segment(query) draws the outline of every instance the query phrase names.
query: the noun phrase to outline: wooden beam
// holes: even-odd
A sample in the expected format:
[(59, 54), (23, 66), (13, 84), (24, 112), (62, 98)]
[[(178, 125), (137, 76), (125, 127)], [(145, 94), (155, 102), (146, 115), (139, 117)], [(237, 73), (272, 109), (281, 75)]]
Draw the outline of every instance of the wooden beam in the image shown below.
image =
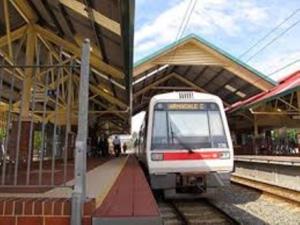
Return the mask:
[[(101, 26), (118, 35), (121, 35), (121, 29), (120, 24), (115, 21), (111, 19), (110, 19), (99, 12), (93, 9), (91, 10), (94, 16), (95, 23), (96, 23)], [(76, 0), (59, 0), (59, 2), (77, 13), (86, 18), (89, 18), (88, 11), (86, 10), (87, 6), (84, 4)]]
[[(21, 118), (25, 120), (30, 118), (29, 117), (30, 102), (31, 94), (32, 82), (33, 72), (33, 68), (31, 67), (27, 67), (29, 68), (25, 68), (25, 74), (22, 95), (22, 105)], [(31, 28), (27, 30), (26, 51), (25, 64), (30, 66), (34, 64), (36, 38), (35, 34)]]
[(209, 81), (205, 81), (207, 82), (203, 85), (201, 86), (204, 88), (218, 78), (219, 78), (220, 75), (226, 71), (223, 67), (221, 70), (214, 74), (215, 75), (211, 78), (207, 80)]
[[(15, 69), (17, 73), (13, 73), (11, 69), (9, 73), (13, 74), (14, 76), (20, 80), (24, 80), (23, 79), (25, 75), (24, 76), (24, 71), (21, 69), (17, 67), (16, 69)], [(13, 66), (17, 64), (12, 60), (9, 58), (8, 54), (0, 50), (0, 55), (2, 55), (7, 63), (11, 66)]]
[(174, 77), (184, 83), (190, 86), (191, 87), (192, 87), (201, 92), (207, 93), (208, 92), (204, 89), (195, 84), (189, 80), (181, 76), (176, 73), (174, 73)]
[[(204, 89), (195, 84), (191, 81), (186, 78), (183, 77), (175, 73), (174, 75), (174, 79), (175, 78), (190, 86), (194, 88), (200, 92), (209, 93)], [(222, 99), (223, 102), (225, 106), (228, 106), (231, 105)]]
[[(72, 43), (58, 36), (54, 33), (38, 25), (33, 26), (36, 30), (44, 39), (49, 41), (64, 48), (65, 51), (69, 52), (75, 56), (80, 59), (81, 54), (81, 50), (79, 47)], [(98, 57), (93, 54), (92, 54), (90, 58), (90, 62), (91, 66), (98, 70), (110, 75), (115, 78), (122, 79), (124, 78), (124, 74), (119, 70), (110, 65), (105, 63)]]
[(8, 8), (8, 0), (3, 0), (4, 15), (5, 19), (6, 33), (8, 46), (9, 54), (10, 59), (13, 59), (13, 53), (12, 46), (11, 33), (10, 22), (10, 18), (9, 18), (10, 16)]
[[(21, 38), (26, 34), (26, 29), (27, 31), (28, 27), (29, 26), (25, 25), (11, 32), (11, 41), (13, 42)], [(8, 44), (7, 39), (8, 41), (8, 39), (7, 35), (0, 37), (0, 48)]]
[(187, 90), (191, 91), (192, 90), (196, 90), (195, 88), (191, 87), (174, 86), (156, 86), (158, 87), (153, 87), (150, 89), (159, 90)]
[(278, 97), (277, 99), (289, 107), (286, 108), (290, 107), (288, 108), (293, 108), (295, 110), (300, 112), (300, 108), (293, 105), (283, 99), (284, 98)]
[[(128, 107), (128, 105), (111, 95), (107, 93), (97, 86), (94, 85), (90, 83), (89, 86), (90, 91), (91, 91), (95, 94), (97, 94), (102, 97), (104, 98), (113, 104), (125, 109), (129, 108)], [(79, 77), (78, 76), (74, 76), (74, 80), (75, 78), (78, 82), (79, 81)]]
[(169, 74), (147, 86), (133, 94), (133, 98), (137, 98), (139, 96), (143, 94), (149, 90), (153, 87), (158, 85), (166, 81), (167, 80), (171, 79), (174, 75), (174, 73), (170, 73), (172, 74)]
[(260, 112), (262, 111), (258, 112), (254, 111), (251, 113), (254, 115), (300, 115), (300, 112)]
[(90, 84), (90, 89), (93, 93), (97, 94), (102, 97), (104, 98), (113, 104), (125, 109), (128, 108), (128, 105), (116, 98), (103, 91), (99, 88), (96, 86)]
[(25, 21), (29, 24), (34, 24), (38, 19), (37, 15), (35, 13), (31, 7), (30, 8), (29, 4), (27, 0), (10, 0), (11, 3), (19, 13)]

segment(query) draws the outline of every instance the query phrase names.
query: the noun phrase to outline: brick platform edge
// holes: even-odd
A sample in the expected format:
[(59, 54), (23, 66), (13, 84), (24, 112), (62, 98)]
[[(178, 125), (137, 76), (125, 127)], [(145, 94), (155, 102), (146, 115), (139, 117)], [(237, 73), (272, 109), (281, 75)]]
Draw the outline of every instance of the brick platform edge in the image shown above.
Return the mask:
[(162, 222), (157, 204), (144, 174), (137, 160), (134, 156), (130, 156), (127, 161), (124, 168), (119, 175), (113, 186), (101, 205), (101, 206), (96, 209), (93, 215), (93, 225), (143, 225), (162, 225)]
[[(0, 225), (70, 225), (71, 205), (71, 199), (65, 198), (4, 198), (0, 198)], [(96, 207), (96, 203), (94, 199), (88, 199), (84, 206), (84, 210), (83, 225), (92, 225), (92, 220), (91, 216)]]

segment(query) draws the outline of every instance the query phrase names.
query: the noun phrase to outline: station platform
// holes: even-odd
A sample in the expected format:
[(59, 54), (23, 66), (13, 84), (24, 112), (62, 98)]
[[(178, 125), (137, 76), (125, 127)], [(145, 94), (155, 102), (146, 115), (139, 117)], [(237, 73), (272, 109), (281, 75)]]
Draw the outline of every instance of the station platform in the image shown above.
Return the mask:
[(112, 187), (100, 206), (95, 211), (93, 215), (93, 225), (118, 224), (154, 224), (152, 225), (162, 224), (158, 207), (142, 170), (138, 162), (135, 157), (129, 155), (126, 164)]
[[(86, 175), (87, 187), (87, 200), (84, 206), (84, 210), (83, 225), (114, 224), (155, 224), (162, 224), (160, 217), (159, 210), (150, 188), (142, 170), (137, 160), (134, 156), (123, 156), (118, 158), (113, 158), (106, 161), (101, 160), (97, 163), (93, 162)], [(72, 190), (71, 188), (74, 184), (74, 180), (72, 179), (67, 182), (68, 187), (56, 187), (46, 191), (44, 190), (38, 193), (22, 192), (15, 193), (11, 191), (0, 193), (0, 225), (30, 224), (35, 225), (59, 224), (64, 225), (70, 224), (71, 206), (71, 198)]]
[(283, 165), (300, 166), (300, 156), (279, 156), (261, 155), (236, 155), (234, 158), (235, 161), (237, 161), (251, 162), (275, 164)]
[(293, 201), (295, 201), (300, 204), (300, 161), (300, 157), (296, 156), (282, 156), (250, 155), (236, 155), (234, 161), (235, 159), (235, 169), (230, 181), (255, 188), (281, 197)]

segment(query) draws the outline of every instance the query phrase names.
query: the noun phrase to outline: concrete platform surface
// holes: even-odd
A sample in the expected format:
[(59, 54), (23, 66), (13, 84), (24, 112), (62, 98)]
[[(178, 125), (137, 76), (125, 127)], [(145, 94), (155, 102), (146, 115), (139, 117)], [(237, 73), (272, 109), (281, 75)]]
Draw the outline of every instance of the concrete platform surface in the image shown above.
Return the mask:
[(104, 224), (162, 224), (158, 207), (144, 174), (137, 160), (134, 156), (130, 156), (124, 168), (106, 197), (100, 207), (97, 208), (93, 215), (93, 225)]
[(259, 163), (259, 162), (263, 163), (278, 164), (283, 165), (300, 166), (300, 156), (276, 156), (258, 155), (235, 155), (234, 160), (237, 161), (255, 162)]

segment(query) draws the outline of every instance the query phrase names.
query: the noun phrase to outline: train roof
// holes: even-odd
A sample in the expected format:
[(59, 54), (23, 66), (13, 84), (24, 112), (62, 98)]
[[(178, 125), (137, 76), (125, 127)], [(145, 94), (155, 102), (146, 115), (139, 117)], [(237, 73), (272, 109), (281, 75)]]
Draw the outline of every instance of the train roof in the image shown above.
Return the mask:
[(176, 92), (172, 92), (161, 94), (156, 95), (152, 97), (151, 101), (154, 100), (171, 99), (169, 100), (184, 99), (197, 99), (201, 100), (201, 99), (205, 100), (209, 99), (222, 102), (222, 101), (218, 96), (211, 94), (198, 92), (192, 91), (179, 91)]

